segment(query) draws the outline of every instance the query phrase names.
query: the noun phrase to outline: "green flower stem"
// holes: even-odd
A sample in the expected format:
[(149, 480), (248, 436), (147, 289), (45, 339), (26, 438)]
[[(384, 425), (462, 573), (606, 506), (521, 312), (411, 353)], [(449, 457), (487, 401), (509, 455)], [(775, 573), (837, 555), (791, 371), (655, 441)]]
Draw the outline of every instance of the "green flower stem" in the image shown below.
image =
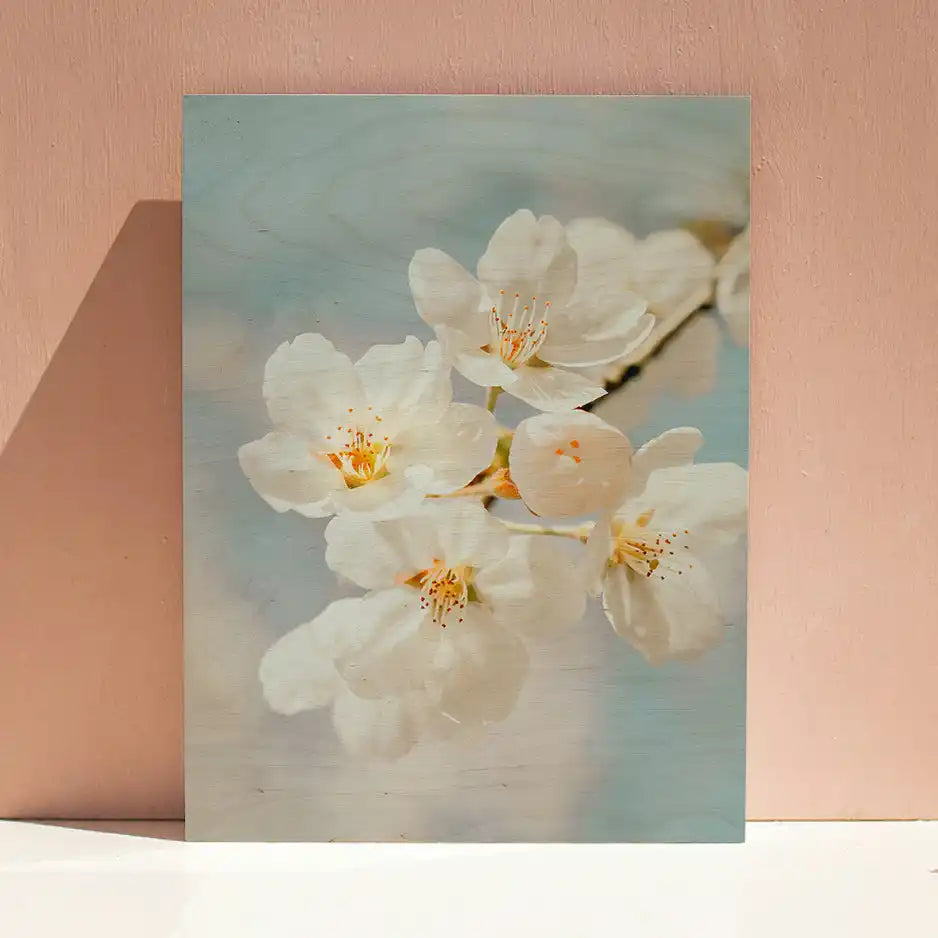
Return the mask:
[(587, 539), (592, 529), (591, 524), (574, 527), (551, 527), (534, 524), (517, 523), (500, 519), (506, 528), (511, 531), (522, 534), (555, 536), (571, 538), (583, 542)]
[(503, 389), (498, 386), (488, 387), (486, 402), (486, 409), (490, 412), (494, 414), (496, 403)]
[(509, 458), (513, 437), (513, 431), (500, 427), (495, 453), (492, 466), (496, 468), (507, 468), (509, 464)]

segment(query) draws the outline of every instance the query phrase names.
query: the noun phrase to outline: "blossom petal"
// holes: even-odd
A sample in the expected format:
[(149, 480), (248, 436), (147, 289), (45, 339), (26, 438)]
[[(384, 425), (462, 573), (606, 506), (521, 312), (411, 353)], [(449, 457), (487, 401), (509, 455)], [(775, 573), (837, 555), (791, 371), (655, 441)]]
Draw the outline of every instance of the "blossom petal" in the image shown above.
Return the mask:
[(445, 325), (461, 330), (471, 337), (474, 345), (481, 346), (487, 341), (488, 329), (488, 315), (483, 306), (483, 290), (478, 281), (455, 260), (440, 250), (429, 248), (416, 251), (409, 267), (409, 281), (416, 308), (422, 319), (433, 327)]
[(625, 436), (595, 415), (581, 411), (571, 411), (563, 414), (544, 414), (524, 420), (515, 431), (510, 454), (510, 473), (525, 503), (534, 514), (561, 517), (571, 517), (612, 509), (620, 504), (629, 483), (631, 447)]
[(606, 393), (605, 389), (579, 374), (549, 365), (534, 367), (525, 365), (514, 371), (515, 381), (504, 387), (507, 392), (539, 410), (550, 412), (569, 411), (597, 399)]
[(607, 301), (623, 290), (630, 290), (647, 299), (649, 310), (661, 320), (682, 319), (709, 300), (713, 290), (714, 259), (710, 253), (691, 233), (683, 229), (659, 231), (639, 241), (623, 228), (603, 218), (576, 219), (567, 225), (567, 235), (579, 258), (577, 288), (573, 302), (595, 303)]
[(616, 629), (654, 665), (670, 659), (690, 659), (698, 656), (719, 641), (723, 632), (724, 618), (720, 609), (716, 588), (708, 572), (692, 551), (682, 558), (682, 575), (667, 570), (663, 579), (656, 575), (648, 578), (640, 576), (631, 578), (631, 618), (624, 630)]
[(490, 607), (496, 622), (503, 627), (531, 637), (541, 637), (555, 634), (580, 619), (586, 605), (581, 573), (571, 558), (547, 536), (511, 536), (507, 553), (497, 564), (483, 568), (476, 576), (474, 583), (484, 603)]
[(455, 567), (464, 565), (477, 568), (496, 563), (504, 556), (508, 548), (508, 536), (504, 526), (476, 501), (467, 499), (430, 500), (405, 516), (388, 520), (363, 519), (351, 514), (338, 515), (326, 528), (326, 562), (330, 569), (366, 589), (379, 589), (392, 587), (439, 562)]
[(468, 404), (454, 403), (442, 412), (437, 423), (411, 427), (394, 439), (394, 457), (403, 464), (427, 466), (433, 473), (433, 481), (428, 492), (441, 494), (458, 489), (466, 485), (480, 472), (491, 464), (499, 434), (493, 415), (483, 408)]
[(633, 492), (642, 492), (651, 473), (659, 469), (681, 466), (691, 464), (696, 453), (703, 444), (703, 435), (697, 428), (682, 427), (668, 430), (645, 444), (634, 454), (632, 461), (632, 476), (630, 488)]
[(448, 629), (438, 645), (434, 664), (434, 678), (428, 688), (443, 713), (464, 726), (479, 725), (504, 720), (513, 710), (528, 670), (528, 657), (522, 641), (510, 632), (496, 624), (490, 611), (478, 603), (469, 603), (463, 613), (463, 621)]
[(748, 504), (748, 472), (734, 463), (703, 463), (659, 469), (650, 474), (644, 492), (630, 501), (637, 513), (654, 508), (653, 526), (658, 529), (672, 528), (677, 531), (688, 531), (686, 537), (689, 544), (725, 545), (732, 543), (745, 533)]
[(683, 317), (708, 301), (712, 295), (715, 263), (713, 256), (690, 232), (682, 229), (654, 232), (636, 245), (630, 259), (632, 289), (647, 299), (650, 311), (660, 318)]
[(359, 758), (399, 759), (411, 750), (420, 737), (420, 727), (414, 695), (368, 699), (346, 691), (337, 696), (332, 709), (332, 724), (346, 752)]
[(336, 661), (336, 667), (351, 691), (359, 696), (373, 699), (398, 696), (423, 687), (432, 662), (441, 629), (433, 624), (420, 605), (420, 592), (408, 586), (372, 592), (361, 599), (355, 613), (343, 626), (348, 634), (348, 645)]
[(603, 218), (580, 218), (570, 222), (566, 227), (568, 241), (574, 249), (578, 257), (577, 286), (570, 305), (588, 307), (597, 304), (606, 304), (632, 290), (631, 271), (631, 259), (637, 240), (628, 230)]
[(465, 350), (454, 357), (454, 367), (466, 378), (473, 383), (481, 387), (495, 387), (512, 388), (518, 381), (517, 373), (507, 366), (500, 356), (480, 350)]
[(327, 606), (315, 619), (296, 628), (284, 635), (267, 650), (259, 665), (259, 675), (265, 699), (272, 710), (287, 715), (324, 706), (331, 701), (341, 683), (333, 661), (343, 651), (346, 634), (344, 627), (348, 621), (355, 621), (361, 612), (362, 599), (358, 598), (339, 599)]
[(300, 434), (310, 434), (317, 438), (331, 431), (348, 414), (348, 409), (362, 406), (364, 398), (358, 376), (348, 357), (337, 351), (331, 342), (321, 335), (308, 333), (297, 336), (292, 342), (284, 342), (270, 357), (265, 368), (263, 391), (271, 421), (279, 427), (293, 430)]
[(355, 757), (391, 760), (402, 757), (415, 745), (420, 735), (419, 709), (415, 699), (420, 697), (416, 694), (376, 699), (364, 698), (345, 690), (337, 695), (332, 712), (332, 721), (337, 735), (346, 751)]
[(365, 589), (392, 588), (420, 571), (427, 569), (440, 552), (437, 522), (433, 514), (418, 510), (412, 514), (392, 520), (365, 519), (352, 513), (345, 513), (334, 518), (325, 529), (324, 537), (326, 542), (325, 561), (331, 570)]
[(444, 363), (441, 346), (438, 342), (429, 342), (425, 348), (418, 339), (410, 335), (403, 343), (395, 345), (377, 345), (370, 347), (354, 366), (363, 387), (371, 409), (368, 413), (380, 416), (386, 433), (393, 434), (397, 424), (411, 421), (416, 416), (427, 423), (438, 419), (452, 399), (452, 389), (449, 377), (449, 367)]
[(590, 596), (598, 596), (602, 593), (603, 579), (606, 573), (613, 548), (612, 527), (612, 511), (604, 513), (600, 519), (593, 525), (587, 540), (582, 564), (583, 578)]
[(598, 217), (582, 217), (570, 221), (565, 228), (568, 241), (578, 255), (578, 283), (585, 282), (593, 286), (597, 279), (617, 290), (622, 288), (624, 281), (608, 278), (609, 265), (628, 260), (637, 242), (636, 237), (625, 228), (607, 219)]
[(387, 518), (399, 516), (415, 509), (421, 504), (424, 493), (431, 487), (432, 473), (429, 469), (419, 466), (405, 466), (399, 471), (393, 471), (388, 475), (353, 488), (344, 487), (331, 495), (336, 511), (356, 512), (360, 517), (377, 518)]
[(310, 453), (309, 443), (290, 434), (276, 431), (240, 447), (238, 453), (239, 462), (243, 472), (259, 495), (279, 513), (292, 509), (307, 517), (326, 517), (334, 512), (331, 497), (334, 492), (345, 489), (345, 482), (340, 472), (329, 462)]
[(436, 526), (442, 557), (449, 566), (466, 565), (477, 569), (500, 561), (508, 550), (509, 538), (503, 525), (477, 501), (463, 498), (454, 500), (439, 500), (427, 505), (424, 511)]
[(450, 363), (465, 377), (472, 382), (482, 387), (506, 386), (516, 380), (514, 373), (498, 355), (481, 347), (490, 341), (487, 333), (481, 343), (475, 340), (466, 332), (446, 326), (439, 326), (434, 329), (442, 347), (445, 360)]
[(628, 639), (632, 634), (632, 605), (629, 569), (620, 564), (608, 568), (603, 580), (602, 589), (602, 596), (603, 608), (607, 618), (617, 634)]
[(614, 305), (604, 306), (598, 305), (589, 309), (579, 305), (568, 308), (558, 322), (552, 317), (545, 342), (539, 351), (539, 356), (548, 363), (573, 367), (584, 367), (608, 363), (628, 355), (643, 343), (655, 328), (655, 317), (644, 313), (647, 303), (636, 294), (625, 293)]
[(535, 297), (556, 306), (564, 305), (571, 296), (576, 283), (576, 255), (568, 243), (563, 226), (552, 216), (536, 217), (527, 209), (517, 211), (502, 222), (493, 234), (486, 251), (478, 263), (479, 279), (486, 285), (490, 297), (496, 297), (501, 289), (509, 294), (518, 293), (524, 298)]

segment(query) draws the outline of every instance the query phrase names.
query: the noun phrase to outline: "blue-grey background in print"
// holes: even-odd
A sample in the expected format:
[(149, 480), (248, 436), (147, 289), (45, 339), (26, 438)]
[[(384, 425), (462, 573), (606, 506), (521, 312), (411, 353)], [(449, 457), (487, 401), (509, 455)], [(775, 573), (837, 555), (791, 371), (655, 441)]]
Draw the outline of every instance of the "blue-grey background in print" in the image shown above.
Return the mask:
[[(269, 430), (260, 385), (265, 361), (278, 344), (304, 331), (321, 331), (354, 359), (373, 343), (432, 337), (414, 310), (407, 282), (407, 264), (417, 248), (438, 246), (472, 270), (494, 228), (518, 207), (559, 217), (604, 216), (640, 234), (704, 217), (742, 226), (748, 221), (749, 100), (736, 98), (211, 96), (186, 99), (184, 129), (184, 356), (187, 804), (188, 835), (200, 839), (664, 841), (734, 841), (742, 837), (744, 794), (745, 638), (745, 549), (733, 555), (721, 577), (729, 624), (724, 641), (700, 661), (654, 668), (611, 630), (597, 602), (570, 635), (532, 656), (532, 672), (513, 717), (459, 746), (419, 747), (401, 762), (363, 766), (344, 755), (324, 710), (285, 718), (266, 709), (257, 678), (258, 659), (277, 636), (314, 617), (330, 600), (357, 592), (338, 583), (323, 562), (323, 521), (274, 512), (255, 494), (238, 467), (237, 448)], [(698, 314), (637, 379), (601, 402), (595, 412), (624, 429), (636, 446), (673, 425), (697, 425), (707, 440), (697, 460), (748, 463), (748, 352), (733, 343), (715, 312)], [(499, 416), (512, 421), (531, 411), (502, 397)], [(481, 402), (482, 391), (456, 378), (457, 399)]]

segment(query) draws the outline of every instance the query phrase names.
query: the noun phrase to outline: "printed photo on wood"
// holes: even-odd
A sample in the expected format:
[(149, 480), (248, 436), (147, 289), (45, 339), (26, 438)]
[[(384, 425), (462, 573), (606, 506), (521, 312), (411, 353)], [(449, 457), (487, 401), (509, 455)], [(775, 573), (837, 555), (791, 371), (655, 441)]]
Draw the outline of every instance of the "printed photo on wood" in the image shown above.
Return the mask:
[(749, 101), (730, 97), (343, 96), (188, 96), (184, 108), (184, 422), (187, 837), (200, 840), (631, 842), (740, 841), (744, 830), (749, 311)]

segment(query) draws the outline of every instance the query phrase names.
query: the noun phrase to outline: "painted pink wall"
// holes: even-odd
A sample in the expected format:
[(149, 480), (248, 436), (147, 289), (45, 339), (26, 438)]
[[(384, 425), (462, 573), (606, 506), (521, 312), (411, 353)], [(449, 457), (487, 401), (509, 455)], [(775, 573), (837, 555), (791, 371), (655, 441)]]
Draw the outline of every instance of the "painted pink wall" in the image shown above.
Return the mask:
[(0, 532), (0, 814), (59, 816), (178, 816), (182, 810), (178, 386), (178, 207), (140, 200), (178, 200), (180, 193), (180, 99), (183, 92), (562, 92), (751, 93), (753, 101), (753, 427), (749, 814), (756, 817), (906, 817), (938, 815), (938, 534), (938, 435), (935, 430), (938, 221), (938, 106), (931, 39), (938, 28), (938, 7), (923, 0), (812, 3), (787, 0), (529, 2), (388, 0), (127, 3), (120, 0), (7, 0), (0, 8), (0, 377)]

